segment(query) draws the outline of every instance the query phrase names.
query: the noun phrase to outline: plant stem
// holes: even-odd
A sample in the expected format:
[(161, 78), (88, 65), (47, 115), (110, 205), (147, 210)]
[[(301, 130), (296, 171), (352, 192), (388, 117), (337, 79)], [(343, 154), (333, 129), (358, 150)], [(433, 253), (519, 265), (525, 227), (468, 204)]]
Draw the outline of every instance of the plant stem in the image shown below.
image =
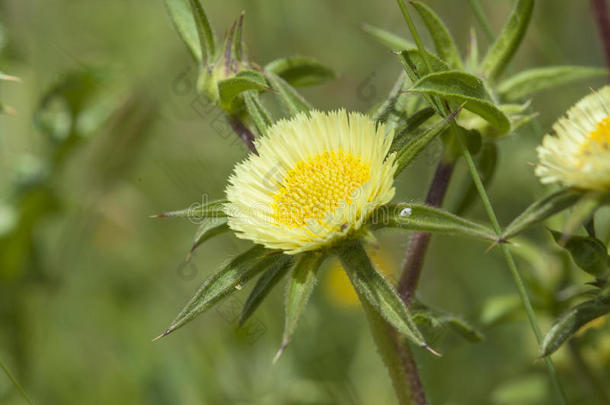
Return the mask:
[(426, 405), (428, 404), (422, 384), (417, 370), (417, 366), (408, 344), (399, 335), (393, 327), (379, 315), (375, 309), (370, 306), (365, 300), (362, 300), (362, 305), (368, 320), (372, 334), (378, 349), (379, 354), (386, 366), (389, 373), (400, 405)]
[[(404, 265), (397, 289), (400, 296), (407, 307), (409, 306), (415, 293), (417, 287), (431, 235), (430, 233), (422, 232), (414, 232), (407, 251)], [(453, 161), (448, 161), (443, 158), (439, 163), (437, 167), (425, 201), (429, 205), (433, 207), (440, 207), (443, 201), (453, 173), (455, 164)]]
[(32, 405), (32, 402), (23, 388), (19, 383), (9, 371), (0, 359), (0, 366), (6, 375), (10, 380), (14, 386), (28, 404)]
[(254, 154), (259, 155), (254, 144), (255, 135), (250, 131), (240, 119), (232, 115), (228, 115), (227, 119), (230, 125), (233, 130), (246, 145)]
[(495, 39), (495, 35), (489, 24), (485, 15), (482, 8), (477, 0), (470, 0), (470, 3), (473, 10), (477, 19), (483, 30), (489, 42), (493, 42)]
[(606, 392), (604, 386), (590, 368), (583, 358), (581, 354), (578, 342), (574, 339), (571, 339), (568, 344), (569, 350), (574, 361), (580, 370), (584, 379), (587, 380), (591, 387), (595, 392), (601, 404), (610, 405), (610, 398)]
[[(539, 345), (542, 341), (542, 334), (538, 324), (534, 310), (528, 295), (523, 281), (518, 271), (516, 264), (507, 244), (501, 244), (501, 249), (517, 288), (520, 297), (526, 311), (529, 322)], [(494, 211), (481, 179), (475, 164), (463, 138), (461, 131), (458, 128), (455, 132), (465, 160), (483, 204), (495, 231), (498, 235), (502, 235), (502, 230)], [(550, 358), (546, 356), (544, 359), (553, 385), (559, 396), (560, 404), (567, 404), (565, 394), (559, 380), (557, 372)]]
[(610, 69), (610, 17), (607, 2), (606, 0), (591, 0), (591, 6), (596, 18), (600, 38), (604, 47), (606, 62), (607, 65)]

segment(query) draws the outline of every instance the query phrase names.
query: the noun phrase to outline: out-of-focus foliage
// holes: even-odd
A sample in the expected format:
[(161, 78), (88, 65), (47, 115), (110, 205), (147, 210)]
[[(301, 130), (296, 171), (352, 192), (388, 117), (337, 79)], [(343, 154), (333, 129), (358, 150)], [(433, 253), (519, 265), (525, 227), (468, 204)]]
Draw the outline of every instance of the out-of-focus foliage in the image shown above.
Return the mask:
[[(16, 115), (0, 115), (0, 358), (35, 403), (56, 404), (252, 404), (392, 404), (395, 396), (359, 308), (342, 304), (348, 280), (330, 282), (328, 265), (319, 269), (319, 283), (288, 349), (274, 366), (271, 362), (283, 333), (283, 293), (275, 290), (241, 328), (237, 326), (247, 294), (236, 295), (163, 341), (150, 343), (202, 281), (248, 245), (222, 234), (196, 249), (190, 262), (184, 261), (196, 228), (189, 223), (151, 221), (148, 215), (221, 198), (228, 174), (246, 151), (225, 120), (225, 114), (197, 92), (199, 68), (180, 41), (161, 2), (4, 0), (0, 5), (0, 70), (22, 78), (22, 83), (0, 82), (0, 100), (14, 107)], [(445, 354), (440, 360), (416, 351), (432, 403), (547, 404), (551, 397), (541, 362), (530, 361), (539, 354), (499, 255), (480, 242), (441, 236), (434, 243), (424, 273), (419, 297), (436, 315), (429, 322), (434, 346)], [(339, 71), (339, 79), (302, 92), (312, 104), (324, 108), (373, 109), (391, 88), (401, 69), (395, 58), (359, 28), (364, 22), (408, 37), (394, 2), (338, 1), (287, 2), (279, 0), (231, 2), (207, 0), (203, 3), (220, 33), (245, 9), (247, 18), (244, 33), (252, 61), (272, 61), (287, 55), (308, 55)], [(593, 78), (543, 92), (531, 102), (540, 117), (517, 130), (521, 136), (502, 139), (490, 193), (502, 222), (506, 225), (532, 202), (547, 195), (533, 175), (534, 148), (553, 120), (591, 87), (597, 88), (603, 78)], [(583, 1), (538, 0), (531, 28), (508, 73), (547, 66), (601, 66), (603, 62), (591, 16)], [(591, 299), (587, 283), (596, 280), (540, 227), (516, 239), (514, 247), (547, 331), (572, 306)], [(435, 140), (399, 176), (396, 201), (421, 201), (439, 155)], [(580, 329), (578, 344), (602, 381), (610, 378), (610, 325), (603, 323)], [(477, 25), (467, 1), (425, 1), (446, 22), (460, 50), (471, 43), (470, 28)], [(569, 397), (584, 403), (596, 402), (565, 345), (554, 356)], [(395, 279), (404, 254), (404, 233), (388, 229), (378, 235)], [(310, 84), (331, 74), (313, 64), (319, 76), (299, 76), (280, 60), (271, 66), (280, 79), (293, 85)], [(462, 314), (470, 334), (482, 333), (486, 338), (473, 346), (440, 322), (451, 322), (450, 314)], [(512, 6), (512, 1), (481, 1), (498, 33)], [(0, 373), (0, 404), (25, 403), (8, 378)], [(607, 245), (610, 238), (607, 207), (598, 212), (596, 237)], [(457, 168), (467, 186), (450, 188), (447, 206), (462, 206), (469, 179)], [(524, 77), (513, 85), (498, 81), (508, 101), (523, 96)], [(486, 216), (477, 204), (468, 206), (471, 218), (484, 223)], [(563, 230), (563, 213), (546, 222), (552, 229)], [(486, 49), (485, 36), (477, 30), (480, 49)], [(251, 124), (264, 129), (264, 114)], [(401, 102), (414, 104), (413, 97), (401, 97)], [(263, 100), (278, 96), (265, 92)], [(540, 80), (540, 71), (529, 75)], [(434, 37), (426, 45), (434, 49)]]

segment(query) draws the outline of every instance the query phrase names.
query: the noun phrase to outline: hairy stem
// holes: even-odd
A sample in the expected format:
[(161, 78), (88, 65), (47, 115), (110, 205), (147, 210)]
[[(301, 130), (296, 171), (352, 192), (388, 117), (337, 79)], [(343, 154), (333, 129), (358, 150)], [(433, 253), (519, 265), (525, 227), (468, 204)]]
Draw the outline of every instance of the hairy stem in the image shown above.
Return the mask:
[(230, 125), (233, 130), (246, 145), (254, 154), (259, 155), (254, 144), (255, 135), (250, 131), (240, 119), (234, 116), (228, 116), (227, 119)]
[(394, 328), (378, 314), (376, 310), (369, 305), (366, 301), (362, 301), (363, 308), (367, 316), (372, 334), (378, 349), (379, 354), (387, 367), (389, 373), (400, 405), (426, 405), (428, 404), (422, 384), (419, 376), (414, 358), (408, 344), (403, 337), (402, 339)]
[[(430, 240), (432, 234), (424, 232), (415, 232), (410, 241), (398, 286), (398, 293), (407, 307), (409, 306), (415, 293), (421, 273), (425, 257)], [(443, 159), (439, 162), (437, 167), (425, 201), (429, 205), (433, 207), (440, 207), (443, 201), (451, 179), (454, 169), (454, 162)]]
[[(539, 344), (542, 342), (542, 334), (537, 321), (535, 313), (524, 284), (508, 245), (501, 243), (501, 249), (517, 288), (521, 301), (525, 308), (530, 325)], [(465, 160), (483, 204), (494, 229), (498, 235), (502, 235), (502, 230), (475, 164), (463, 138), (461, 131), (457, 127), (455, 132)], [(550, 357), (545, 357), (544, 359), (553, 385), (558, 394), (560, 402), (559, 403), (564, 405), (567, 403), (563, 389), (559, 381), (558, 375)]]
[(587, 381), (597, 396), (601, 404), (610, 405), (610, 398), (607, 393), (604, 386), (600, 381), (598, 377), (590, 368), (582, 356), (578, 343), (575, 339), (571, 339), (568, 344), (569, 350), (573, 360), (576, 364), (582, 375), (583, 379)]
[(591, 0), (591, 5), (597, 22), (599, 35), (601, 40), (604, 47), (606, 62), (608, 67), (610, 67), (610, 17), (607, 2), (606, 0)]

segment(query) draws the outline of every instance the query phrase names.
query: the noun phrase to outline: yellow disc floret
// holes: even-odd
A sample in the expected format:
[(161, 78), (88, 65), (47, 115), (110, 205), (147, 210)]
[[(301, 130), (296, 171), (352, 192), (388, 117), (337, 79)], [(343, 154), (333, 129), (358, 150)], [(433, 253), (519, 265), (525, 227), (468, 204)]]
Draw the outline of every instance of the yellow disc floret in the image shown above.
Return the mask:
[(560, 183), (565, 186), (587, 190), (610, 191), (610, 86), (606, 86), (584, 98), (569, 110), (566, 115), (558, 120), (553, 127), (555, 134), (546, 135), (543, 139), (542, 145), (538, 148), (540, 163), (536, 169), (536, 173), (543, 183)]
[(598, 122), (596, 128), (589, 132), (589, 136), (587, 138), (583, 143), (580, 148), (580, 153), (586, 155), (590, 155), (602, 149), (610, 152), (610, 117), (606, 117)]
[(327, 151), (300, 162), (287, 174), (280, 189), (274, 196), (274, 202), (272, 207), (274, 218), (278, 222), (291, 227), (303, 227), (307, 225), (308, 220), (322, 221), (328, 213), (333, 213), (342, 202), (348, 205), (352, 203), (351, 196), (354, 191), (365, 183), (370, 177), (370, 168), (357, 157), (343, 151)]

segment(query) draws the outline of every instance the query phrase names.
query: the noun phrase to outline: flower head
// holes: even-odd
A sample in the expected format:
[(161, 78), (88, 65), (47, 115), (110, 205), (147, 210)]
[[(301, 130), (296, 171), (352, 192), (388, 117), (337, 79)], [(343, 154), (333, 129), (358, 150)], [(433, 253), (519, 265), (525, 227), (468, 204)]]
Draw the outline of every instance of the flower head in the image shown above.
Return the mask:
[(560, 183), (566, 186), (589, 190), (610, 190), (610, 86), (607, 86), (584, 98), (569, 110), (566, 116), (559, 119), (553, 126), (556, 135), (546, 135), (538, 149), (540, 164), (536, 169), (536, 173), (543, 183)]
[(280, 249), (290, 254), (313, 250), (328, 246), (358, 230), (375, 209), (389, 202), (394, 195), (393, 180), (395, 171), (394, 154), (387, 155), (393, 138), (393, 133), (385, 134), (385, 128), (363, 114), (340, 111), (328, 113), (316, 111), (299, 114), (288, 120), (281, 120), (268, 129), (268, 135), (257, 139), (256, 146), (259, 156), (252, 154), (248, 159), (237, 165), (227, 187), (229, 225), (240, 238), (252, 240), (269, 248)]

